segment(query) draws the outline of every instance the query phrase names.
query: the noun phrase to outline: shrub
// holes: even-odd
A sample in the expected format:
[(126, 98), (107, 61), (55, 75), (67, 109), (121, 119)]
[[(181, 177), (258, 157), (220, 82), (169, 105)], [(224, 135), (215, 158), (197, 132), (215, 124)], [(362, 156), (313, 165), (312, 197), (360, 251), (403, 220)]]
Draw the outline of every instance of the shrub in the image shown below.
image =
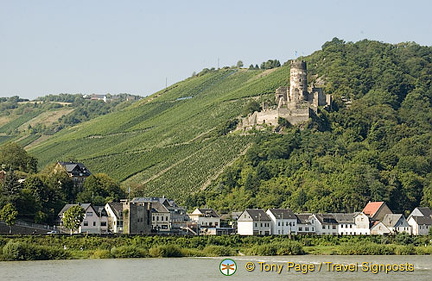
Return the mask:
[(251, 255), (273, 256), (274, 255), (300, 255), (305, 253), (300, 243), (293, 241), (288, 241), (286, 242), (275, 242), (267, 244), (259, 245), (252, 246), (251, 248), (245, 250), (246, 254)]
[(109, 250), (99, 249), (94, 251), (90, 258), (93, 259), (107, 259), (112, 257), (111, 252)]
[(230, 256), (235, 255), (235, 251), (232, 249), (228, 247), (212, 245), (208, 246), (206, 246), (203, 250), (204, 254), (207, 256)]
[(177, 246), (175, 245), (169, 244), (167, 245), (161, 245), (150, 248), (149, 253), (150, 257), (180, 257), (184, 256), (184, 254), (181, 249)]
[(62, 249), (58, 249), (47, 246), (43, 246), (27, 244), (22, 242), (13, 242), (11, 239), (3, 248), (3, 258), (6, 260), (44, 260), (65, 259), (69, 257), (69, 254)]
[(146, 257), (148, 256), (148, 252), (146, 249), (140, 248), (133, 246), (122, 246), (118, 247), (113, 247), (111, 250), (111, 255), (115, 258), (141, 258)]

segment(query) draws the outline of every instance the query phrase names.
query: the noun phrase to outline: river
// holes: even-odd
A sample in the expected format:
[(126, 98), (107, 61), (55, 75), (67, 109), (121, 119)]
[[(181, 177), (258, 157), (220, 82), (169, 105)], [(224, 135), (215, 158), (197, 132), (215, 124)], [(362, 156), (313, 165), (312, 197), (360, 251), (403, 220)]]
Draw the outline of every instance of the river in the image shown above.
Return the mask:
[[(36, 261), (0, 262), (0, 280), (18, 280), (22, 281), (47, 280), (117, 280), (121, 281), (138, 280), (172, 280), (176, 281), (185, 280), (245, 280), (249, 281), (262, 280), (390, 280), (418, 281), (432, 280), (432, 256), (317, 256), (308, 255), (304, 256), (249, 257), (245, 256), (231, 257), (234, 262), (221, 258), (169, 258), (123, 259)], [(229, 274), (236, 270), (232, 276), (225, 276), (222, 272)], [(227, 264), (231, 272), (227, 273)], [(236, 262), (234, 266), (228, 264)]]

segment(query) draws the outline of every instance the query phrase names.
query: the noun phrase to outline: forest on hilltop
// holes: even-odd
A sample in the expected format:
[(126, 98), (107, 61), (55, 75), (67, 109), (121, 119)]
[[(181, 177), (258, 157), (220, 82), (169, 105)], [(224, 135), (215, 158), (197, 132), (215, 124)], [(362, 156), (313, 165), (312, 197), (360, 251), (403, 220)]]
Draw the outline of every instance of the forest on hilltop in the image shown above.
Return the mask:
[(418, 206), (432, 206), (432, 54), (432, 48), (412, 43), (389, 44), (366, 40), (354, 43), (335, 38), (323, 45), (321, 50), (303, 58), (308, 64), (309, 81), (320, 79), (324, 81), (325, 93), (332, 94), (334, 102), (332, 111), (321, 110), (318, 117), (305, 128), (286, 128), (284, 134), (267, 134), (261, 131), (257, 142), (204, 191), (197, 192), (186, 201), (189, 206), (207, 206), (222, 211), (242, 210), (246, 208), (290, 208), (295, 211), (328, 212), (346, 212), (361, 211), (368, 201), (385, 201), (394, 212), (408, 212)]

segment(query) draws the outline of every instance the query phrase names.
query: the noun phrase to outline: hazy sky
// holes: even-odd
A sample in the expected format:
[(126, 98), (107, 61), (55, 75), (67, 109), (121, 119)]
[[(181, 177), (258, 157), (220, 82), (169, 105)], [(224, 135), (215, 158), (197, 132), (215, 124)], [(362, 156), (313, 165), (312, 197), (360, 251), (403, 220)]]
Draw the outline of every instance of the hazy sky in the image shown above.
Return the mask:
[(94, 93), (127, 93), (145, 96), (164, 88), (167, 80), (169, 85), (182, 80), (205, 68), (234, 65), (241, 59), (245, 66), (260, 63), (269, 59), (277, 59), (283, 62), (300, 55), (307, 55), (321, 48), (324, 43), (335, 37), (348, 41), (368, 39), (392, 43), (414, 41), (422, 45), (432, 46), (432, 0), (401, 0), (311, 0), (307, 1), (275, 0), (220, 0), (216, 1), (164, 0), (0, 0), (0, 96), (18, 96), (31, 99), (48, 94), (71, 93), (89, 94)]

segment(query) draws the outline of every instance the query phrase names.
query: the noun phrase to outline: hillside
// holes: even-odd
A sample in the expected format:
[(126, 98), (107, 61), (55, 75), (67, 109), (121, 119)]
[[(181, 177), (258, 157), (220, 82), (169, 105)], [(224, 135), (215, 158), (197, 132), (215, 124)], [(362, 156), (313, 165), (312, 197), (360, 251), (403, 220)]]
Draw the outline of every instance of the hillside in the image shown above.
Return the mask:
[(238, 134), (220, 135), (219, 131), (227, 121), (239, 116), (250, 97), (257, 97), (271, 93), (279, 86), (287, 83), (290, 68), (282, 67), (272, 71), (235, 69), (229, 68), (214, 71), (208, 70), (157, 93), (122, 110), (61, 131), (46, 141), (32, 148), (30, 152), (38, 158), (42, 167), (58, 159), (76, 159), (85, 163), (91, 171), (103, 172), (123, 182), (124, 186), (131, 186), (136, 194), (173, 196), (178, 199), (185, 199), (190, 192), (198, 190), (204, 186), (208, 180), (219, 173), (245, 150), (253, 140), (254, 136), (242, 136)]
[[(60, 130), (43, 141), (32, 143), (28, 151), (38, 159), (40, 168), (58, 160), (74, 159), (85, 163), (91, 171), (105, 173), (122, 182), (124, 189), (131, 187), (132, 196), (168, 196), (192, 206), (206, 205), (223, 211), (240, 210), (246, 207), (289, 207), (299, 211), (356, 211), (369, 200), (386, 200), (395, 212), (409, 210), (414, 206), (432, 204), (432, 115), (431, 107), (432, 48), (420, 46), (414, 43), (389, 44), (373, 41), (345, 42), (336, 38), (323, 45), (322, 49), (302, 59), (308, 62), (308, 79), (311, 83), (324, 84), (325, 92), (332, 95), (334, 102), (332, 112), (323, 110), (305, 127), (283, 129), (284, 134), (276, 134), (266, 131), (243, 134), (239, 131), (224, 133), (234, 119), (240, 117), (252, 99), (272, 103), (275, 90), (281, 86), (287, 86), (289, 79), (289, 64), (269, 70), (227, 68), (216, 70), (204, 70), (197, 75), (116, 111)], [(21, 120), (19, 127), (29, 121)]]

